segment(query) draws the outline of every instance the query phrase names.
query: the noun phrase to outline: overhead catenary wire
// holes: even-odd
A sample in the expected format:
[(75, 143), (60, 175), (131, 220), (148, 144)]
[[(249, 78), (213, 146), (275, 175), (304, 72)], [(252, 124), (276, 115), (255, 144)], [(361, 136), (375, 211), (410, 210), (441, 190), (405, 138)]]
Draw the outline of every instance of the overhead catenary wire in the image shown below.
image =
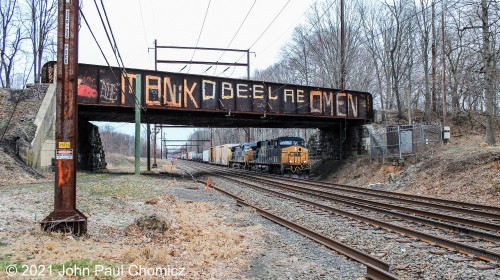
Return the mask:
[[(144, 37), (144, 41), (146, 46), (148, 45), (147, 34), (147, 32), (145, 26), (143, 12), (141, 1), (141, 0), (138, 1), (139, 4), (141, 19), (143, 31)], [(152, 66), (150, 60), (148, 60), (150, 67)]]
[[(120, 80), (116, 76), (104, 52), (97, 39), (84, 14), (82, 10), (80, 8), (80, 14), (81, 14), (84, 21), (100, 51), (115, 80), (116, 81), (118, 82)], [(139, 102), (137, 100), (134, 95), (135, 102)], [(144, 110), (144, 108), (140, 107)], [(139, 103), (138, 103), (139, 105), (141, 104)]]
[[(126, 80), (127, 74), (126, 69), (124, 64), (116, 42), (115, 37), (110, 24), (106, 9), (102, 0), (100, 1), (105, 19), (106, 19), (106, 24), (103, 18), (99, 7), (96, 0), (94, 0), (95, 6), (97, 10), (100, 19), (106, 34), (106, 36), (111, 47), (119, 68), (120, 68), (122, 77)], [(139, 100), (138, 100), (136, 95), (133, 95), (134, 100), (136, 105), (140, 107), (142, 111), (146, 111), (146, 108), (144, 108)], [(145, 115), (145, 117), (147, 123), (147, 118)], [(115, 75), (116, 80), (118, 80)], [(112, 72), (114, 77), (113, 70)], [(109, 33), (108, 31), (109, 28)], [(111, 38), (110, 36), (111, 33)]]
[[(280, 10), (269, 24), (264, 30), (253, 43), (252, 43), (248, 49), (251, 49), (262, 37), (269, 29), (279, 16), (287, 6), (290, 2), (292, 0), (288, 0), (285, 4)], [(247, 54), (244, 54), (233, 63), (236, 64)], [(219, 75), (222, 74), (221, 72)]]
[[(201, 36), (202, 35), (206, 20), (209, 10), (211, 2), (211, 0), (209, 0), (205, 14), (200, 31), (198, 37), (195, 48), (193, 51), (193, 53), (190, 61), (192, 62), (194, 58), (196, 51), (196, 49), (198, 46)], [(187, 72), (189, 73), (191, 68), (191, 65), (193, 64), (190, 64)]]
[[(254, 1), (250, 8), (246, 14), (243, 20), (239, 26), (237, 30), (230, 41), (226, 47), (227, 48), (229, 48), (236, 37), (244, 24), (246, 21), (256, 3), (257, 0), (254, 0)], [(226, 51), (225, 49), (217, 60), (218, 63), (222, 58)], [(217, 64), (214, 70), (214, 74), (216, 73), (217, 69)]]
[[(103, 50), (98, 41), (85, 16), (82, 10), (80, 8), (80, 13), (84, 21), (96, 44), (106, 63), (109, 67), (111, 70), (111, 66)], [(113, 73), (115, 72), (111, 71), (113, 75), (115, 74)], [(116, 79), (117, 79), (116, 75), (115, 78)]]
[[(333, 6), (333, 4), (336, 2), (332, 2), (323, 13), (317, 20), (314, 24), (312, 24), (308, 31), (305, 33), (310, 33), (323, 17)], [(367, 43), (374, 38), (383, 34), (392, 28), (388, 27), (375, 34), (374, 34), (365, 40), (360, 42), (360, 46)], [(417, 16), (430, 8), (430, 6), (416, 12), (404, 19), (399, 22), (406, 22)], [(279, 63), (280, 64), (284, 63), (297, 47), (299, 47), (299, 43), (296, 43), (286, 54), (281, 60)], [(265, 78), (262, 80), (267, 80), (272, 74), (270, 71)], [(443, 1), (444, 0), (437, 0), (436, 3), (437, 4)], [(451, 7), (458, 3), (458, 1), (453, 4), (454, 5), (448, 6)], [(239, 60), (235, 62), (236, 64)], [(415, 30), (410, 30), (413, 31)]]

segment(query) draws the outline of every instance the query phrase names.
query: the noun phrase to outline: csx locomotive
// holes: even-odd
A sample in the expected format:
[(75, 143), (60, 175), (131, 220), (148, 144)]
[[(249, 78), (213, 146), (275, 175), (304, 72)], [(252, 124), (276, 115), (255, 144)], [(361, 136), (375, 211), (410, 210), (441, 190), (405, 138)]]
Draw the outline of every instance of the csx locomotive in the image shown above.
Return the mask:
[(248, 170), (256, 170), (285, 175), (296, 174), (303, 177), (308, 177), (310, 169), (309, 152), (303, 139), (299, 137), (279, 137), (275, 139), (260, 141), (254, 143), (234, 144), (227, 144), (211, 147), (201, 153), (192, 152), (181, 155), (181, 159), (198, 160), (212, 164), (238, 168)]
[(232, 147), (231, 159), (229, 165), (246, 169), (247, 170), (255, 170), (260, 169), (261, 171), (265, 169), (271, 173), (284, 174), (295, 174), (308, 176), (310, 165), (308, 154), (308, 150), (305, 146), (304, 140), (299, 137), (280, 137), (275, 139), (269, 140), (259, 141), (255, 143), (247, 143)]

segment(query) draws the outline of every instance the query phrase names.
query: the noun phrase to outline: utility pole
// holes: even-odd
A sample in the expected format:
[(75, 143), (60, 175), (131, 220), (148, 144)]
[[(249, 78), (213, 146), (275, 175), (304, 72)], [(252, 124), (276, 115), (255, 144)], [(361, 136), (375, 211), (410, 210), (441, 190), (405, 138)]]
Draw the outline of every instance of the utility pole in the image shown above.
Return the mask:
[(345, 25), (344, 20), (345, 22), (344, 13), (344, 0), (340, 0), (340, 6), (341, 12), (340, 10), (341, 16), (341, 44), (340, 48), (341, 64), (340, 74), (341, 82), (341, 87), (343, 93), (345, 90), (345, 78), (346, 74), (345, 55)]
[(442, 44), (442, 54), (441, 58), (442, 66), (442, 88), (443, 110), (443, 126), (445, 126), (447, 121), (446, 119), (447, 115), (446, 100), (446, 82), (445, 69), (446, 71), (445, 62), (445, 28), (444, 15), (445, 11), (444, 6), (444, 0), (440, 3), (442, 4), (441, 18), (441, 22)]
[(431, 18), (432, 40), (431, 46), (432, 64), (432, 90), (431, 88), (432, 96), (432, 112), (437, 113), (436, 91), (436, 38), (435, 17), (435, 4), (434, 0), (432, 0), (431, 7), (432, 11), (431, 14), (432, 20)]
[(54, 193), (54, 209), (41, 223), (42, 229), (46, 231), (59, 231), (70, 232), (75, 235), (85, 234), (87, 230), (87, 217), (76, 208), (77, 132), (78, 125), (77, 100), (78, 58), (78, 36), (79, 0), (58, 0), (58, 17), (57, 72), (56, 117), (56, 151)]
[(157, 168), (157, 164), (156, 159), (157, 155), (156, 150), (157, 152), (156, 145), (157, 131), (157, 127), (155, 123), (154, 125), (153, 148), (153, 156), (154, 160), (153, 164), (153, 168)]
[[(245, 142), (250, 142), (251, 136), (251, 128), (249, 127), (245, 127), (247, 128), (243, 128), (243, 130), (245, 134)], [(247, 79), (250, 80), (250, 51), (248, 48), (247, 53)]]
[(151, 134), (150, 125), (151, 124), (147, 123), (147, 153), (146, 158), (147, 156), (147, 171), (151, 171), (151, 151), (150, 147), (151, 143)]
[(141, 114), (141, 105), (140, 103), (142, 99), (141, 98), (141, 77), (140, 75), (136, 75), (136, 86), (135, 93), (136, 91), (135, 113), (135, 175), (140, 175), (140, 160), (141, 148), (140, 142)]

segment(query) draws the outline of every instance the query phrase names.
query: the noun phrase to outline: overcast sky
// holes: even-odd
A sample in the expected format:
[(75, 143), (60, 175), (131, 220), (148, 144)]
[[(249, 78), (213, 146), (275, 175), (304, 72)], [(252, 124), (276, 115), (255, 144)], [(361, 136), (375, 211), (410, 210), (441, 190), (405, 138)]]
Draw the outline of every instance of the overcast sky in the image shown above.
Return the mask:
[[(198, 47), (249, 49), (253, 52), (250, 61), (252, 73), (255, 69), (262, 69), (278, 61), (280, 49), (290, 38), (295, 27), (304, 22), (306, 12), (316, 0), (175, 0), (137, 0), (133, 1), (104, 1), (109, 20), (126, 68), (154, 69), (154, 51), (147, 48), (153, 48), (153, 40), (158, 39), (158, 45), (169, 45), (195, 47), (198, 41)], [(196, 51), (193, 57), (193, 51), (159, 50), (157, 59), (168, 60), (194, 60), (246, 63), (246, 55), (241, 59), (242, 53)], [(101, 23), (94, 1), (82, 1), (84, 14), (112, 66), (117, 65)], [(79, 36), (79, 62), (84, 63), (104, 65), (106, 64), (86, 25), (82, 22)], [(232, 67), (223, 73), (227, 66), (214, 66), (207, 71), (208, 65), (193, 65), (185, 68), (182, 73), (202, 74), (236, 78), (246, 77), (246, 67)], [(170, 129), (169, 138), (184, 139), (189, 135), (191, 129)], [(186, 65), (182, 64), (159, 64), (157, 69), (167, 71), (178, 72)], [(119, 130), (130, 134), (134, 133), (132, 125), (120, 125)], [(248, 16), (238, 32), (237, 31), (248, 13)]]

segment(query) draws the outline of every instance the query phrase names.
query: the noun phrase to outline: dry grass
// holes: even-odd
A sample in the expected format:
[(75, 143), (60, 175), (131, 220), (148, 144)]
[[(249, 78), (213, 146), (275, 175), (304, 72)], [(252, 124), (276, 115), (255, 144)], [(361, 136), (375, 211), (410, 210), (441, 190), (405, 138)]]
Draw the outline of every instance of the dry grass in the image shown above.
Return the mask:
[[(167, 193), (167, 189), (176, 185), (173, 179), (163, 177), (114, 175), (101, 175), (83, 174), (80, 178), (81, 182), (78, 187), (78, 193), (85, 198), (79, 201), (79, 209), (89, 208), (90, 212), (85, 211), (89, 216), (89, 237), (74, 238), (68, 234), (41, 232), (36, 221), (27, 222), (19, 218), (19, 213), (12, 212), (0, 219), (0, 227), (5, 227), (5, 231), (0, 231), (0, 279), (4, 279), (6, 266), (13, 263), (54, 265), (60, 267), (67, 262), (84, 265), (104, 264), (108, 266), (131, 265), (142, 265), (148, 267), (184, 267), (187, 279), (211, 279), (236, 278), (240, 271), (245, 269), (252, 256), (248, 248), (248, 238), (257, 238), (248, 233), (253, 229), (235, 227), (227, 223), (221, 213), (221, 206), (205, 202), (182, 201)], [(31, 189), (15, 188), (4, 195), (15, 197), (34, 194)], [(0, 202), (8, 208), (16, 200), (5, 197)], [(113, 220), (118, 219), (130, 220), (128, 227), (119, 225)], [(35, 191), (35, 196), (52, 190)], [(3, 218), (10, 220), (12, 224), (5, 224)], [(117, 279), (128, 279), (126, 276)]]
[[(434, 155), (417, 163), (405, 162), (405, 166), (400, 166), (377, 162), (371, 162), (367, 156), (349, 160), (346, 165), (341, 167), (332, 178), (333, 182), (363, 186), (367, 186), (371, 184), (384, 185), (386, 189), (399, 191), (407, 193), (489, 205), (500, 206), (500, 146), (480, 146), (481, 136), (471, 135), (456, 139), (442, 148)], [(349, 176), (342, 176), (342, 174), (349, 174)]]

